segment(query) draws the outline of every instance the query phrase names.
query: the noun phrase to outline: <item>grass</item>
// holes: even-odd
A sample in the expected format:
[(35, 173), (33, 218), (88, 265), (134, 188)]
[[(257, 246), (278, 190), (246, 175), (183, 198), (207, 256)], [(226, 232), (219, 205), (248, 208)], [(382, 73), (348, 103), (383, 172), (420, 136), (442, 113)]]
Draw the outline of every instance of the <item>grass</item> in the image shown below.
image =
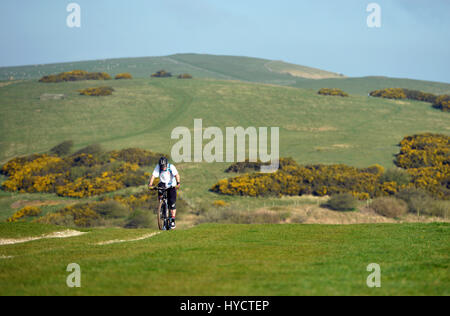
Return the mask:
[[(220, 225), (206, 224), (191, 229), (163, 233), (145, 240), (100, 246), (94, 243), (114, 239), (130, 239), (151, 232), (147, 230), (101, 229), (89, 229), (86, 235), (65, 239), (48, 239), (0, 247), (0, 256), (13, 256), (8, 259), (0, 259), (0, 295), (449, 295), (450, 278), (448, 272), (449, 224), (400, 224), (346, 225)], [(77, 289), (68, 288), (64, 282), (68, 274), (65, 270), (67, 265), (72, 262), (79, 263), (82, 273), (82, 287)], [(367, 265), (374, 262), (381, 266), (381, 288), (370, 288), (366, 287)], [(0, 238), (4, 236), (2, 223), (0, 224)], [(30, 230), (37, 233), (36, 228), (30, 226)], [(30, 224), (14, 224), (18, 227)]]
[[(38, 152), (45, 152), (65, 140), (74, 140), (76, 150), (93, 143), (99, 143), (107, 150), (137, 147), (169, 153), (176, 140), (170, 139), (171, 131), (177, 126), (185, 126), (193, 130), (193, 118), (203, 118), (203, 127), (218, 126), (224, 131), (226, 126), (280, 126), (280, 155), (286, 157), (291, 156), (301, 164), (316, 163), (343, 163), (359, 167), (366, 167), (377, 163), (387, 168), (392, 167), (394, 155), (400, 150), (397, 145), (404, 136), (422, 132), (449, 133), (450, 115), (432, 108), (428, 103), (412, 101), (397, 101), (354, 95), (344, 99), (317, 95), (315, 91), (296, 88), (240, 82), (200, 79), (188, 80), (148, 78), (108, 82), (116, 91), (114, 95), (103, 98), (89, 98), (79, 95), (77, 90), (99, 84), (93, 81), (44, 84), (33, 81), (20, 82), (0, 88), (0, 132), (2, 136), (0, 144), (0, 164), (13, 157)], [(182, 169), (183, 184), (182, 195), (190, 201), (209, 204), (220, 197), (207, 191), (218, 180), (232, 176), (224, 172), (229, 163), (183, 163), (176, 166)], [(278, 202), (274, 199), (225, 198), (226, 202), (237, 201), (239, 207), (251, 208)], [(62, 93), (68, 95), (65, 100), (38, 100), (42, 93)]]

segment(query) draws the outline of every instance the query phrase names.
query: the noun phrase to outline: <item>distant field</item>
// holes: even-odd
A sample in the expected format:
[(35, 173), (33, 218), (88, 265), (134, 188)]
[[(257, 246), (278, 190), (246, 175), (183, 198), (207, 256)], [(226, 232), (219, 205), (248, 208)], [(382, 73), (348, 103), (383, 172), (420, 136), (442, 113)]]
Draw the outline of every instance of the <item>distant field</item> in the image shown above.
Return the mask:
[(450, 94), (450, 84), (406, 79), (376, 77), (354, 78), (347, 78), (338, 74), (324, 70), (278, 61), (257, 58), (234, 56), (228, 56), (197, 54), (178, 54), (168, 56), (112, 59), (41, 65), (33, 65), (18, 67), (10, 67), (0, 68), (0, 80), (9, 80), (12, 76), (15, 80), (28, 79), (38, 79), (45, 75), (78, 69), (95, 72), (102, 71), (115, 75), (127, 71), (137, 78), (149, 78), (151, 74), (159, 70), (164, 69), (174, 74), (189, 73), (198, 78), (203, 78), (247, 81), (263, 83), (298, 87), (317, 90), (324, 87), (345, 89), (348, 93), (367, 95), (370, 91), (383, 88), (396, 87), (422, 90), (422, 91), (439, 94)]
[[(20, 244), (0, 246), (0, 295), (450, 295), (449, 259), (449, 224), (375, 224), (333, 226), (321, 225), (201, 225), (191, 229), (164, 233), (142, 240), (118, 243), (117, 240), (129, 240), (149, 236), (152, 230), (89, 229), (85, 235), (63, 239), (43, 239)], [(62, 228), (25, 224), (5, 225), (0, 223), (0, 239), (24, 237), (24, 231), (36, 237)], [(67, 265), (74, 262), (81, 266), (81, 289), (66, 287)], [(370, 273), (365, 270), (370, 263), (378, 263), (381, 268), (381, 288), (368, 288), (365, 282)], [(104, 245), (96, 244), (113, 240), (117, 243)]]

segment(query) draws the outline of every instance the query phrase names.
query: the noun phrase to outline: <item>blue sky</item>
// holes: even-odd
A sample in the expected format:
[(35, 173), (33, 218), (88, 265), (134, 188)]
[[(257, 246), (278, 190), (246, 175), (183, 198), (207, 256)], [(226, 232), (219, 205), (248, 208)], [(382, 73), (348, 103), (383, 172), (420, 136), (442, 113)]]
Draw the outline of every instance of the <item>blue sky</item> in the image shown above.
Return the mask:
[[(450, 1), (446, 0), (368, 0), (307, 0), (133, 0), (129, 1), (111, 0), (1, 0), (0, 5), (0, 66), (24, 65), (122, 57), (157, 56), (179, 53), (201, 53), (248, 56), (280, 60), (342, 73), (349, 76), (381, 75), (437, 81), (450, 82)], [(382, 10), (382, 28), (368, 28), (366, 6), (372, 2), (378, 3)], [(66, 24), (67, 13), (66, 8), (71, 1), (81, 5), (81, 28), (69, 28)]]

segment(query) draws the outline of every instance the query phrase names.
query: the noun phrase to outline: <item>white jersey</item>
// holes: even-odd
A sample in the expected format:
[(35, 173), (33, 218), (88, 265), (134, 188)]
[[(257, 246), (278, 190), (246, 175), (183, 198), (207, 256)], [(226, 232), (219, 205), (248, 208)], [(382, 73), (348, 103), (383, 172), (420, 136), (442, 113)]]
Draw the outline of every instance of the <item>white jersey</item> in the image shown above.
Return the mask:
[(175, 166), (171, 164), (168, 164), (166, 171), (164, 171), (160, 172), (160, 168), (158, 163), (155, 168), (153, 172), (153, 176), (156, 178), (160, 177), (160, 182), (165, 183), (167, 188), (168, 187), (175, 187), (177, 186), (177, 182), (175, 176), (179, 174)]

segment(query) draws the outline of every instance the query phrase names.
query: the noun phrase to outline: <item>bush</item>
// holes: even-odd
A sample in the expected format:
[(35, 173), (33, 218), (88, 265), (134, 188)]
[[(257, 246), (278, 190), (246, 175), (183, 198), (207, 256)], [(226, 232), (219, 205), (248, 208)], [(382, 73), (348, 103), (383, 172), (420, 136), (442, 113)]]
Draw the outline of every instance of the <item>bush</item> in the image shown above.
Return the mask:
[(95, 155), (100, 153), (104, 151), (103, 150), (100, 144), (91, 144), (79, 150), (71, 156), (75, 156), (83, 154), (88, 155)]
[(333, 210), (338, 211), (351, 211), (357, 208), (357, 202), (353, 195), (348, 193), (342, 193), (344, 194), (339, 194), (331, 196), (329, 200), (322, 206), (324, 206)]
[(377, 90), (370, 92), (369, 96), (378, 97), (393, 99), (407, 99), (419, 101), (432, 103), (432, 106), (446, 112), (450, 110), (450, 95), (443, 95), (439, 96), (429, 93), (413, 90), (398, 88), (389, 88), (385, 89)]
[(441, 95), (443, 96), (438, 96), (433, 103), (432, 107), (440, 109), (445, 112), (449, 112), (450, 110), (450, 95)]
[(450, 215), (450, 201), (444, 201), (434, 200), (429, 206), (426, 210), (426, 213), (433, 216), (436, 216), (448, 219)]
[(80, 92), (80, 95), (91, 96), (108, 96), (113, 94), (111, 93), (115, 90), (111, 87), (102, 86), (102, 87), (89, 88), (81, 90), (77, 90)]
[[(125, 228), (148, 228), (152, 226), (152, 222), (153, 216), (151, 219), (150, 214), (150, 212), (148, 211), (137, 210), (132, 213), (127, 220), (125, 226)], [(155, 217), (155, 222), (156, 220), (156, 215)]]
[(405, 186), (409, 184), (411, 180), (411, 177), (409, 173), (403, 169), (397, 168), (387, 169), (381, 176), (380, 179), (380, 183), (389, 182), (394, 182), (398, 184), (399, 185), (405, 185)]
[(67, 155), (71, 152), (73, 145), (74, 144), (72, 140), (67, 140), (69, 141), (65, 141), (54, 147), (50, 150), (50, 153), (54, 155), (61, 156), (59, 157)]
[(450, 205), (450, 201), (439, 201), (430, 196), (426, 190), (416, 188), (412, 187), (410, 188), (406, 188), (400, 191), (396, 196), (398, 198), (406, 202), (408, 206), (408, 211), (417, 215), (417, 216), (424, 215), (429, 215), (442, 217), (447, 218), (449, 214)]
[(121, 74), (117, 74), (115, 77), (115, 80), (128, 79), (132, 79), (132, 75), (129, 73), (119, 73)]
[(35, 217), (40, 215), (41, 213), (41, 209), (37, 207), (27, 206), (16, 212), (9, 218), (8, 217), (7, 222), (17, 222), (27, 217)]
[(320, 95), (338, 96), (344, 97), (348, 97), (349, 95), (345, 92), (340, 89), (335, 88), (329, 89), (331, 88), (323, 88), (318, 91), (319, 96)]
[(192, 79), (193, 77), (189, 74), (185, 73), (187, 74), (181, 74), (176, 78), (181, 79)]
[(75, 70), (73, 71), (60, 73), (55, 75), (51, 75), (42, 77), (38, 82), (47, 83), (52, 83), (72, 81), (89, 80), (109, 80), (113, 78), (108, 74), (103, 72), (89, 73), (85, 71), (81, 70)]
[(172, 74), (169, 72), (164, 71), (166, 70), (161, 70), (151, 75), (151, 77), (156, 78), (161, 78), (172, 77)]
[(145, 150), (138, 148), (129, 148), (118, 151), (113, 151), (110, 153), (110, 157), (119, 160), (131, 163), (137, 164), (140, 166), (152, 166), (158, 163), (160, 157), (162, 156), (169, 157), (162, 153), (156, 153), (151, 151)]
[(101, 216), (91, 208), (91, 205), (87, 204), (77, 204), (75, 205), (68, 206), (63, 209), (53, 213), (48, 213), (44, 216), (38, 219), (37, 222), (41, 223), (57, 225), (88, 227), (99, 226), (102, 222)]
[(102, 216), (108, 218), (120, 218), (129, 216), (131, 211), (127, 206), (113, 200), (109, 200), (107, 201), (95, 203), (92, 207), (93, 210)]
[(377, 90), (370, 92), (370, 94), (369, 95), (373, 97), (378, 97), (392, 99), (406, 99), (407, 97), (406, 93), (405, 93), (404, 89), (400, 88), (389, 88), (385, 89)]
[(379, 197), (374, 200), (370, 205), (371, 209), (373, 209), (376, 213), (386, 217), (393, 218), (398, 218), (401, 216), (406, 214), (408, 210), (408, 207), (405, 201), (398, 199), (394, 197)]
[(238, 162), (234, 163), (228, 167), (225, 171), (227, 173), (232, 173), (230, 172), (239, 173), (246, 173), (250, 171), (255, 171), (259, 172), (261, 170), (261, 166), (264, 165), (268, 165), (271, 163), (262, 163), (262, 162), (258, 160), (257, 162), (250, 162), (248, 158), (243, 162)]
[(396, 197), (406, 202), (408, 206), (408, 211), (415, 214), (419, 215), (424, 212), (425, 208), (430, 204), (431, 198), (426, 191), (412, 187), (406, 188), (399, 191), (396, 195)]

